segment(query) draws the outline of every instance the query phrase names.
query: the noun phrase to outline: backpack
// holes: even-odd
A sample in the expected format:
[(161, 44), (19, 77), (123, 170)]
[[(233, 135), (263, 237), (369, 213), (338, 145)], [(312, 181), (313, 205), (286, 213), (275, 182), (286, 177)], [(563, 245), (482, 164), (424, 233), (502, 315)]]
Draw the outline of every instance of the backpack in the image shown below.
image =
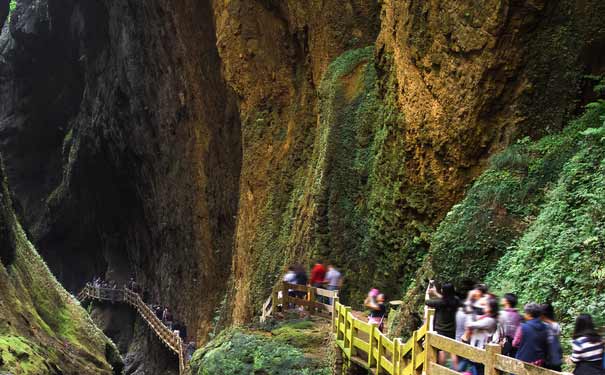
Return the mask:
[[(513, 357), (516, 352), (516, 348), (512, 346), (513, 337), (506, 336), (502, 324), (498, 323), (497, 327), (498, 341), (494, 343), (499, 344), (502, 348), (501, 354), (506, 356)], [(489, 340), (493, 342), (493, 340)]]
[(547, 345), (546, 356), (545, 361), (547, 366), (552, 366), (556, 367), (562, 365), (562, 350), (560, 342), (554, 328), (551, 324), (547, 324)]

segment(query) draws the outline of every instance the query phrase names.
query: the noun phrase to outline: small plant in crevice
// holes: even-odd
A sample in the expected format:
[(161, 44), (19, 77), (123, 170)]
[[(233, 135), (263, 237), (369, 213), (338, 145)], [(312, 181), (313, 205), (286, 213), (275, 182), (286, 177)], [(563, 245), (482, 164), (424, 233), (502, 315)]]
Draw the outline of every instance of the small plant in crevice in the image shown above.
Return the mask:
[(10, 0), (9, 5), (9, 12), (7, 18), (7, 24), (9, 24), (11, 20), (12, 14), (15, 11), (17, 4), (16, 0)]

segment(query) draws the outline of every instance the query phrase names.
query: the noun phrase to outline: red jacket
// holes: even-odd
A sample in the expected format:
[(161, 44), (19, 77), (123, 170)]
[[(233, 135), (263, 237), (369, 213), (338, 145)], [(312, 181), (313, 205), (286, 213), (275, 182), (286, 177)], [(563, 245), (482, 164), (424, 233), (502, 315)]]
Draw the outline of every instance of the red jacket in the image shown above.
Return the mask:
[(317, 284), (324, 283), (325, 279), (326, 271), (325, 267), (321, 264), (315, 264), (311, 271), (311, 276), (310, 281), (311, 285)]

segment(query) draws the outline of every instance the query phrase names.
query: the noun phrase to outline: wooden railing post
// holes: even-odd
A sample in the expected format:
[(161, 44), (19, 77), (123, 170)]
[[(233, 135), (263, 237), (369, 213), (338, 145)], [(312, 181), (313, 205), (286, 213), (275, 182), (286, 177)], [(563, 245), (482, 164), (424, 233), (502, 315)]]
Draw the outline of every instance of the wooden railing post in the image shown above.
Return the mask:
[(431, 363), (438, 363), (438, 353), (437, 349), (432, 346), (431, 341), (432, 337), (436, 334), (432, 332), (427, 332), (425, 335), (425, 352), (424, 371), (427, 375), (431, 375)]
[(427, 332), (430, 331), (434, 331), (434, 321), (435, 309), (428, 309), (427, 316), (427, 323), (426, 321), (427, 327)]
[(345, 313), (344, 311), (345, 307), (343, 305), (339, 305), (337, 312), (336, 334), (336, 339), (337, 341), (342, 340), (344, 340), (345, 336), (345, 333), (340, 330), (341, 326), (345, 327), (345, 320), (343, 317)]
[[(288, 289), (289, 289), (286, 282), (284, 282), (283, 281), (281, 291), (282, 289), (282, 310), (285, 311), (288, 309), (289, 300)], [(276, 302), (274, 307), (274, 311), (277, 311), (277, 302)]]
[(412, 341), (411, 357), (412, 371), (413, 374), (416, 374), (417, 362), (419, 358), (418, 359), (420, 351), (421, 353), (421, 348), (418, 343), (417, 331), (413, 331), (411, 339)]
[(374, 326), (373, 334), (376, 338), (377, 348), (376, 365), (376, 369), (375, 374), (378, 375), (382, 373), (381, 365), (383, 352), (383, 348), (382, 341), (383, 335), (382, 335), (378, 326)]
[(316, 309), (316, 288), (314, 287), (309, 287), (308, 290), (308, 297), (309, 303), (308, 310), (310, 313), (314, 313)]
[(367, 365), (369, 370), (372, 367), (375, 362), (373, 355), (375, 341), (374, 340), (374, 331), (376, 330), (376, 326), (372, 324), (370, 326), (369, 340), (368, 357), (368, 361)]
[(485, 365), (485, 375), (499, 375), (499, 371), (496, 368), (496, 356), (500, 354), (502, 349), (500, 345), (496, 344), (488, 344), (486, 347), (487, 357)]
[(336, 307), (339, 302), (339, 300), (337, 297), (333, 299), (332, 308), (332, 315), (331, 317), (332, 329), (334, 333), (337, 333), (338, 317), (338, 312), (337, 307)]
[(344, 331), (345, 340), (344, 345), (350, 352), (351, 357), (353, 354), (353, 321), (349, 319), (349, 316), (351, 312), (351, 307), (345, 307), (344, 315), (345, 333)]
[(394, 374), (399, 375), (401, 372), (401, 361), (400, 354), (401, 348), (403, 344), (400, 338), (393, 339), (394, 343), (393, 358)]

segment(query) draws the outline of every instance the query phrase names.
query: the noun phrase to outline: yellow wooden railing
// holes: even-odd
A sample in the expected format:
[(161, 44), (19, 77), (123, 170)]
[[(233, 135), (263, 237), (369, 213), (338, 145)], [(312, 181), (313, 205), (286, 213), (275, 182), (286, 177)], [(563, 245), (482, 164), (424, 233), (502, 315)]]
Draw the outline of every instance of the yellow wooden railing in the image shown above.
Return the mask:
[(178, 356), (179, 362), (179, 374), (185, 374), (187, 370), (187, 366), (185, 358), (186, 354), (181, 338), (166, 326), (156, 315), (153, 311), (142, 299), (139, 294), (126, 288), (120, 289), (95, 287), (89, 284), (77, 295), (78, 300), (82, 301), (86, 299), (114, 302), (122, 302), (127, 304), (135, 309), (164, 345)]
[[(260, 320), (263, 322), (276, 311), (277, 308), (288, 309), (286, 308), (302, 307), (311, 314), (318, 315), (329, 316), (333, 315), (334, 305), (326, 303), (328, 299), (333, 300), (338, 297), (338, 291), (333, 291), (304, 285), (292, 284), (281, 281), (273, 290), (271, 294), (263, 305)], [(301, 296), (296, 295), (299, 291)]]
[(486, 351), (440, 335), (430, 330), (430, 323), (434, 314), (434, 310), (429, 310), (427, 320), (418, 330), (414, 331), (410, 339), (405, 342), (398, 338), (390, 339), (379, 330), (377, 325), (370, 324), (356, 317), (351, 308), (343, 305), (336, 298), (332, 325), (335, 342), (342, 354), (345, 366), (349, 367), (354, 364), (369, 370), (374, 374), (407, 375), (459, 375), (459, 373), (439, 364), (436, 353), (440, 350), (456, 355), (485, 366), (485, 375), (495, 375), (505, 373), (520, 375), (561, 375), (561, 373), (536, 366), (502, 355), (500, 345), (487, 344)]
[[(350, 307), (341, 304), (336, 300), (332, 326), (336, 344), (343, 354), (348, 365), (352, 363), (374, 371), (377, 374), (406, 375), (421, 374), (424, 368), (426, 359), (426, 352), (422, 344), (425, 342), (428, 329), (427, 322), (418, 330), (414, 332), (411, 338), (405, 343), (400, 339), (391, 340), (379, 330), (377, 325), (368, 323), (356, 317)], [(429, 317), (433, 316), (431, 311)]]

